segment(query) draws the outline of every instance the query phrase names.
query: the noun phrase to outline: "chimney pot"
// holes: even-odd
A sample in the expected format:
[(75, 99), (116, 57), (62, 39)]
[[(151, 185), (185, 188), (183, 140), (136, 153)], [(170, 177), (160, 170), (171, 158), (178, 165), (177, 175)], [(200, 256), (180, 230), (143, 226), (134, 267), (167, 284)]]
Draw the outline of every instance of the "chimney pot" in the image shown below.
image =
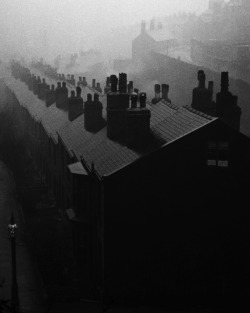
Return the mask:
[(110, 77), (107, 77), (106, 80), (106, 87), (110, 87)]
[(92, 101), (92, 94), (88, 93), (87, 96), (87, 101)]
[(127, 93), (127, 74), (125, 73), (119, 73), (119, 92), (122, 93)]
[(111, 75), (110, 78), (111, 88), (111, 92), (117, 92), (118, 79), (116, 75)]
[(80, 97), (81, 95), (81, 89), (78, 85), (76, 88), (77, 97)]
[(140, 94), (140, 108), (145, 108), (146, 106), (146, 97), (147, 99), (146, 94), (147, 93), (143, 92), (141, 93)]
[(136, 93), (132, 93), (131, 96), (131, 108), (136, 108), (137, 107), (138, 95)]
[(95, 93), (94, 96), (94, 102), (98, 102), (99, 100), (99, 95)]

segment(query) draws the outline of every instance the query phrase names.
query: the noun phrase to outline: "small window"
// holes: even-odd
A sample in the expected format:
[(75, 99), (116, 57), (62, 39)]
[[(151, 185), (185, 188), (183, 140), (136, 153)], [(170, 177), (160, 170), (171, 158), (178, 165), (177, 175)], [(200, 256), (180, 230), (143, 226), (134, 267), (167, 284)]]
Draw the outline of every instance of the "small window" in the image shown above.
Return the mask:
[(210, 167), (228, 168), (229, 166), (229, 142), (225, 141), (211, 141), (207, 143), (207, 166)]

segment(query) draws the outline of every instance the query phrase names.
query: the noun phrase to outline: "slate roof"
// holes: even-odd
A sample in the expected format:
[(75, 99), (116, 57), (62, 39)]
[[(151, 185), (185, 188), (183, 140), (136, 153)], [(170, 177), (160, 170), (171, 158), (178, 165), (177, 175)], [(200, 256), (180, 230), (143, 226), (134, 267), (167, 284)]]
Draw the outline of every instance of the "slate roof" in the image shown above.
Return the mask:
[[(95, 134), (87, 132), (84, 128), (83, 116), (72, 123), (68, 125), (59, 131), (61, 137), (64, 142), (71, 145), (71, 148), (79, 159), (82, 157), (90, 168), (93, 162), (97, 172), (101, 175), (109, 175), (123, 167), (128, 165), (143, 156), (155, 150), (155, 147), (149, 146), (143, 153), (130, 149), (126, 146), (118, 142), (113, 141), (107, 138), (107, 128), (105, 127)], [(177, 107), (163, 100), (155, 105), (147, 102), (147, 106), (151, 111), (151, 128), (152, 134), (159, 138), (161, 142), (157, 148), (160, 149), (163, 145), (168, 144), (177, 139), (215, 120), (216, 118), (211, 117), (195, 110), (188, 106), (182, 107)]]
[[(40, 100), (30, 91), (24, 83), (23, 83), (12, 78), (8, 80), (12, 90), (14, 90), (19, 101), (25, 104), (31, 114), (38, 120), (40, 120), (48, 132), (57, 140), (58, 134), (69, 152), (74, 153), (78, 160), (83, 159), (90, 168), (93, 162), (95, 169), (100, 176), (109, 175), (123, 167), (127, 166), (143, 156), (163, 147), (180, 138), (212, 122), (217, 119), (193, 109), (189, 106), (178, 107), (163, 100), (154, 105), (147, 101), (146, 106), (151, 112), (151, 135), (158, 139), (156, 146), (148, 145), (143, 152), (134, 150), (121, 143), (108, 139), (106, 126), (96, 133), (92, 133), (85, 130), (84, 125), (84, 116), (83, 114), (71, 122), (68, 119), (68, 113), (60, 109), (56, 108), (55, 104), (47, 108), (44, 101)], [(103, 117), (106, 118), (106, 96), (101, 95), (100, 100), (103, 104)], [(87, 86), (82, 89), (82, 95), (85, 101), (88, 93), (93, 93)]]

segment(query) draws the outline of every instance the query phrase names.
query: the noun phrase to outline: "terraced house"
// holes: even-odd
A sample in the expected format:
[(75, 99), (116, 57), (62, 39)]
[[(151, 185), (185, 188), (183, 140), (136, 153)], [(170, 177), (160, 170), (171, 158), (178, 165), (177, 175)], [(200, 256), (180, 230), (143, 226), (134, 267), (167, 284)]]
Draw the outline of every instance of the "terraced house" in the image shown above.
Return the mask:
[[(6, 81), (6, 85), (15, 93), (19, 103), (16, 109), (21, 111), (26, 127), (31, 152), (39, 167), (43, 178), (49, 185), (60, 209), (64, 213), (72, 227), (76, 260), (83, 297), (120, 302), (131, 301), (142, 302), (173, 302), (177, 299), (207, 298), (214, 299), (247, 292), (249, 276), (249, 211), (246, 204), (248, 199), (250, 146), (249, 138), (239, 132), (241, 111), (237, 104), (237, 98), (229, 92), (227, 72), (222, 74), (221, 89), (214, 102), (212, 82), (207, 89), (204, 72), (200, 71), (198, 77), (198, 87), (194, 88), (192, 104), (187, 103), (180, 107), (172, 104), (166, 93), (160, 94), (159, 87), (153, 102), (147, 101), (145, 92), (136, 93), (128, 87), (126, 74), (112, 75), (108, 79), (104, 94), (80, 80), (76, 89), (71, 85), (59, 82), (56, 89), (47, 89), (45, 100), (39, 98), (33, 93), (38, 79), (26, 68), (17, 63), (12, 64), (12, 75)], [(48, 98), (54, 95), (54, 102), (48, 104)], [(46, 77), (47, 83), (54, 84), (58, 83)]]

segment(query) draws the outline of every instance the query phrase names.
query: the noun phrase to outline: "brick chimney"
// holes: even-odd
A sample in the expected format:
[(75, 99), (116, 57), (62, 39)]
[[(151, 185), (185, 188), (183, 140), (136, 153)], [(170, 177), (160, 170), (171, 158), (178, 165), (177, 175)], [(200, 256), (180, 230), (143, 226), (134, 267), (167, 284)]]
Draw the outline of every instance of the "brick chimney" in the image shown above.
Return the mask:
[(42, 100), (45, 100), (46, 96), (47, 85), (45, 81), (45, 78), (43, 78), (41, 84), (38, 85), (38, 98)]
[(51, 105), (56, 102), (56, 92), (54, 84), (52, 84), (51, 87), (51, 89), (48, 89), (46, 93), (46, 105), (47, 107)]
[(74, 87), (75, 85), (75, 80), (74, 75), (71, 75), (70, 82)]
[(229, 90), (229, 81), (228, 72), (221, 72), (221, 88), (220, 92), (217, 93), (216, 98), (216, 108), (217, 116), (224, 122), (233, 128), (239, 131), (240, 130), (240, 126), (241, 108), (237, 105), (238, 99), (238, 97), (233, 95), (232, 94)]
[(133, 81), (129, 81), (128, 88), (128, 93), (131, 95), (133, 92)]
[(110, 77), (107, 77), (106, 80), (106, 85), (104, 89), (104, 93), (107, 94), (109, 93), (111, 89), (110, 84)]
[(82, 81), (83, 86), (87, 86), (87, 84), (86, 77), (82, 77), (83, 83)]
[(99, 82), (97, 82), (97, 85), (95, 89), (99, 92), (102, 93), (102, 89)]
[(78, 79), (77, 86), (83, 85), (82, 84), (82, 78), (83, 77), (79, 76), (79, 81)]
[(200, 70), (199, 72), (198, 70), (198, 87), (194, 88), (193, 91), (192, 103), (191, 106), (195, 109), (209, 115), (215, 116), (216, 115), (215, 108), (215, 104), (212, 100), (213, 88), (213, 82), (210, 82), (209, 88), (206, 88), (206, 79), (204, 71)]
[(119, 73), (119, 91), (117, 91), (118, 79), (116, 75), (111, 75), (110, 78), (111, 88), (111, 92), (107, 96), (107, 136), (109, 139), (122, 141), (126, 140), (127, 113), (127, 109), (129, 108), (129, 95), (127, 92), (127, 75), (124, 73)]
[(94, 79), (92, 79), (92, 88), (96, 88), (96, 80)]
[(140, 103), (140, 107), (137, 107), (137, 95), (131, 95), (131, 108), (127, 109), (127, 143), (128, 147), (132, 148), (136, 148), (140, 147), (144, 145), (148, 139), (150, 134), (150, 120), (151, 114), (150, 110), (146, 106), (146, 93), (140, 93), (139, 99)]
[(66, 82), (62, 82), (62, 87), (60, 82), (57, 83), (56, 94), (56, 106), (59, 108), (67, 108), (68, 104), (68, 90), (66, 86)]
[(160, 92), (161, 94), (161, 88), (160, 84), (155, 84), (154, 88), (155, 92), (155, 96), (152, 100), (152, 104), (157, 104), (160, 100), (161, 102)]
[(168, 96), (169, 92), (169, 85), (167, 84), (162, 84), (162, 98), (167, 101), (167, 102), (171, 104), (171, 101)]
[(84, 121), (85, 129), (88, 131), (92, 132), (96, 132), (100, 130), (103, 126), (102, 110), (103, 108), (102, 104), (99, 100), (99, 96), (98, 94), (94, 94), (94, 101), (92, 101), (92, 96), (93, 95), (89, 94), (87, 96), (87, 100), (84, 104)]
[(32, 91), (33, 91), (34, 78), (35, 76), (36, 75), (32, 74), (29, 80), (28, 89)]
[(83, 100), (81, 96), (81, 89), (78, 85), (76, 88), (76, 92), (77, 94), (75, 97), (75, 92), (73, 91), (71, 91), (71, 96), (69, 99), (69, 106), (68, 117), (70, 121), (74, 120), (75, 119), (83, 113)]
[(59, 107), (61, 94), (61, 87), (62, 89), (61, 84), (61, 82), (57, 82), (57, 86), (55, 91), (56, 93), (56, 106)]
[(34, 94), (37, 95), (38, 95), (39, 89), (39, 84), (41, 84), (41, 79), (39, 75), (35, 80), (33, 91)]

